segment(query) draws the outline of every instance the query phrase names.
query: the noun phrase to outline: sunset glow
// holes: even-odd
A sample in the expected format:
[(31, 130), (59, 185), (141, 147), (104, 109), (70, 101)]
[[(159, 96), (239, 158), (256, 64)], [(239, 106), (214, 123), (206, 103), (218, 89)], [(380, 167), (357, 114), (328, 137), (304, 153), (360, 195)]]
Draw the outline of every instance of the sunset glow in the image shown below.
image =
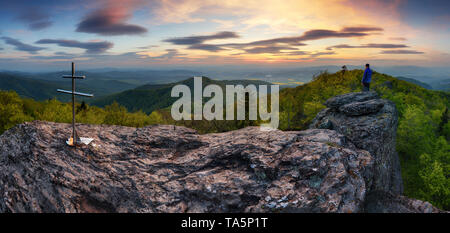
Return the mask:
[(295, 0), (248, 0), (244, 1), (178, 0), (145, 1), (141, 0), (49, 1), (7, 1), (1, 0), (0, 55), (0, 69), (21, 67), (30, 68), (44, 66), (57, 69), (73, 59), (89, 68), (110, 67), (149, 67), (232, 64), (239, 65), (251, 64), (294, 65), (354, 64), (358, 65), (367, 62), (383, 65), (402, 65), (447, 66), (450, 62), (450, 18), (448, 1), (422, 1), (400, 0), (391, 1), (323, 0), (317, 1)]

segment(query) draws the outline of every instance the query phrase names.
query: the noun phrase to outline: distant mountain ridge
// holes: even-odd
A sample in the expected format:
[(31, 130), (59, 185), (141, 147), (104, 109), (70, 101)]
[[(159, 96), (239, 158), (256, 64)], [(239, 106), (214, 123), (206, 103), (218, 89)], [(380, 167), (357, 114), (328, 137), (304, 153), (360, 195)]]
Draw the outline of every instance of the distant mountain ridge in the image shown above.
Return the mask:
[(445, 80), (440, 80), (432, 82), (431, 85), (435, 90), (450, 91), (450, 79), (443, 79)]
[[(94, 93), (95, 98), (91, 99), (84, 99), (88, 102), (101, 107), (111, 104), (115, 101), (124, 106), (130, 111), (135, 111), (142, 110), (147, 113), (157, 109), (165, 108), (171, 105), (176, 99), (170, 97), (170, 89), (176, 84), (185, 82), (186, 75), (194, 76), (195, 71), (183, 70), (153, 70), (133, 71), (113, 70), (105, 71), (80, 71), (75, 73), (88, 76), (85, 80), (78, 81), (76, 85), (77, 90), (85, 92)], [(54, 98), (63, 101), (70, 101), (70, 96), (60, 94), (56, 92), (56, 88), (71, 89), (70, 82), (59, 77), (69, 72), (63, 71), (47, 73), (7, 72), (0, 72), (0, 90), (15, 90), (20, 96), (37, 100), (44, 100)], [(245, 80), (247, 79), (231, 80), (210, 80), (205, 80), (204, 84), (215, 84), (222, 86), (229, 84), (241, 84), (245, 86), (249, 84), (261, 84), (270, 85), (271, 83), (257, 79)], [(444, 80), (432, 86), (415, 79), (400, 76), (396, 78), (429, 89), (448, 90), (447, 85), (443, 84)], [(264, 70), (254, 72), (253, 75), (258, 76), (265, 74)]]
[[(71, 89), (71, 84), (70, 80), (61, 78), (62, 75), (67, 75), (67, 72), (61, 72), (45, 74), (31, 74), (15, 72), (0, 72), (0, 90), (15, 90), (20, 96), (37, 100), (43, 100), (55, 98), (62, 101), (69, 101), (70, 97), (66, 95), (62, 95), (56, 92), (57, 88), (66, 89)], [(103, 96), (129, 89), (136, 87), (137, 85), (119, 81), (117, 80), (108, 80), (101, 78), (96, 78), (96, 76), (88, 74), (86, 79), (77, 81), (76, 84), (76, 89), (85, 92), (94, 93), (94, 96)], [(80, 72), (79, 75), (87, 75), (84, 73)]]
[(435, 89), (433, 87), (428, 84), (417, 80), (412, 78), (402, 77), (400, 76), (395, 78), (406, 81), (420, 86), (427, 89), (431, 90)]
[[(130, 111), (136, 111), (141, 110), (146, 113), (150, 113), (155, 110), (169, 107), (178, 99), (171, 97), (171, 91), (174, 86), (180, 84), (187, 85), (192, 91), (194, 87), (194, 78), (190, 78), (185, 80), (173, 83), (165, 84), (149, 84), (137, 87), (135, 89), (129, 90), (96, 99), (91, 102), (94, 105), (102, 107), (116, 102), (126, 107)], [(207, 77), (202, 77), (202, 84), (203, 88), (208, 85), (213, 84), (221, 86), (225, 91), (225, 85), (241, 85), (246, 86), (250, 84), (259, 85), (271, 85), (271, 83), (259, 80), (214, 80)]]
[[(64, 88), (61, 82), (50, 81), (46, 80), (41, 80), (25, 78), (13, 74), (5, 73), (0, 73), (0, 90), (12, 90), (16, 92), (21, 96), (27, 98), (31, 98), (36, 100), (40, 100), (51, 99), (57, 95), (56, 90), (58, 88)], [(66, 98), (59, 98), (62, 100), (69, 98), (66, 95)]]

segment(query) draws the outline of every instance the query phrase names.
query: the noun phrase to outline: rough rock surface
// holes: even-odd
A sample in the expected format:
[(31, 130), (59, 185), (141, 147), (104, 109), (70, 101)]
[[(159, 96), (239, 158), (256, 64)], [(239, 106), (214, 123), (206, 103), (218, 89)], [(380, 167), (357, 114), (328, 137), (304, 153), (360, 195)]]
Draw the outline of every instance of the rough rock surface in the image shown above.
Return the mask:
[(259, 126), (225, 133), (198, 135), (191, 129), (164, 125), (138, 128), (92, 125), (78, 125), (78, 134), (94, 138), (93, 143), (75, 150), (64, 145), (64, 141), (70, 133), (70, 125), (36, 121), (17, 126), (4, 133), (0, 138), (0, 212), (273, 212), (362, 212), (364, 199), (372, 177), (372, 158), (367, 151), (357, 149), (341, 135), (331, 130), (311, 130), (296, 132), (273, 131), (261, 133)]
[[(400, 172), (395, 170), (395, 133), (397, 121), (395, 107), (392, 103), (382, 100), (383, 106), (378, 112), (357, 116), (348, 116), (338, 111), (340, 106), (354, 103), (350, 95), (335, 102), (330, 102), (330, 106), (336, 106), (320, 113), (315, 123), (336, 129), (315, 129), (287, 132), (277, 131), (261, 132), (258, 126), (224, 133), (200, 135), (188, 128), (163, 125), (138, 128), (115, 126), (77, 124), (78, 134), (85, 137), (93, 137), (93, 143), (74, 149), (64, 144), (71, 131), (70, 125), (38, 121), (22, 124), (10, 129), (0, 136), (0, 212), (440, 212), (428, 203), (400, 196), (395, 192), (397, 185), (392, 177)], [(378, 99), (370, 93), (354, 97), (360, 102)], [(386, 191), (380, 187), (381, 183), (387, 185)], [(355, 135), (345, 131), (346, 126)]]
[(365, 92), (349, 93), (341, 95), (336, 96), (329, 99), (324, 103), (328, 108), (332, 108), (335, 109), (340, 107), (341, 106), (354, 102), (362, 102), (373, 99), (377, 99), (378, 97), (377, 93), (372, 91), (370, 92)]
[(403, 188), (399, 159), (395, 149), (396, 130), (398, 122), (398, 114), (394, 103), (388, 100), (380, 99), (375, 92), (359, 92), (355, 93), (350, 93), (334, 97), (325, 102), (327, 108), (318, 113), (316, 117), (309, 128), (323, 128), (332, 129), (342, 134), (358, 148), (369, 151), (374, 159), (375, 166), (372, 190), (381, 190), (398, 194), (402, 194)]
[(353, 116), (366, 115), (374, 113), (376, 113), (384, 106), (384, 102), (376, 99), (366, 101), (362, 102), (354, 102), (340, 106), (339, 108), (339, 112), (341, 112), (348, 116)]

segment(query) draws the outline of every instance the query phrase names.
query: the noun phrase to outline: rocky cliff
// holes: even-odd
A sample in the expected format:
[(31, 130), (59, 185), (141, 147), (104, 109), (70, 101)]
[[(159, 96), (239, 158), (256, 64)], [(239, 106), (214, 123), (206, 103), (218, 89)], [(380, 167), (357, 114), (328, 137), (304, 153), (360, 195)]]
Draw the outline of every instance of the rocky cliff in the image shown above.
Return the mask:
[(369, 151), (374, 159), (374, 177), (371, 189), (391, 192), (395, 194), (402, 194), (403, 190), (403, 185), (399, 160), (396, 150), (396, 133), (398, 122), (398, 114), (394, 103), (388, 100), (380, 99), (375, 92), (360, 92), (346, 94), (334, 97), (325, 102), (327, 108), (318, 113), (316, 117), (313, 121), (310, 128), (332, 129), (342, 134), (352, 142), (357, 148)]
[[(399, 196), (401, 189), (395, 168), (398, 159), (394, 153), (396, 118), (395, 108), (391, 103), (371, 97), (375, 104), (361, 104), (369, 94), (357, 94), (328, 102), (329, 109), (320, 113), (314, 124), (333, 129), (312, 129), (304, 131), (287, 132), (277, 131), (261, 132), (258, 126), (224, 133), (200, 135), (188, 128), (164, 125), (135, 128), (115, 126), (77, 124), (79, 135), (94, 138), (93, 143), (74, 149), (64, 144), (71, 131), (70, 125), (37, 121), (22, 124), (10, 129), (0, 136), (0, 212), (439, 212), (428, 203)], [(367, 136), (362, 137), (363, 127), (368, 127)], [(357, 128), (351, 126), (351, 121), (360, 124)], [(345, 111), (361, 113), (347, 115)], [(382, 184), (388, 184), (389, 188), (381, 188)], [(345, 131), (345, 126), (356, 134)]]

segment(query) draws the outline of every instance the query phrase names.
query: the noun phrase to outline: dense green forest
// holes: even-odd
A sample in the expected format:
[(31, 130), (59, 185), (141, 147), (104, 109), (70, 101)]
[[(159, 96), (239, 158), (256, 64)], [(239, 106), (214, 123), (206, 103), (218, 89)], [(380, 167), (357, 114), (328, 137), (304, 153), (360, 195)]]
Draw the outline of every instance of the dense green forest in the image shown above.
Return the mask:
[[(146, 113), (150, 113), (158, 109), (163, 109), (172, 105), (176, 100), (176, 98), (171, 98), (171, 90), (176, 85), (182, 84), (188, 86), (192, 91), (194, 87), (194, 78), (190, 78), (185, 80), (177, 82), (165, 84), (149, 84), (140, 86), (133, 89), (99, 98), (93, 101), (91, 104), (102, 107), (116, 102), (125, 107), (130, 111), (136, 111), (141, 110)], [(207, 77), (202, 77), (202, 87), (213, 84), (221, 87), (225, 91), (225, 85), (243, 85), (245, 86), (249, 84), (260, 85), (270, 85), (270, 83), (257, 80), (214, 80)]]
[[(400, 157), (406, 196), (428, 201), (440, 208), (450, 210), (449, 168), (450, 150), (449, 141), (450, 137), (449, 106), (450, 94), (446, 92), (431, 91), (409, 82), (397, 79), (387, 75), (374, 72), (371, 87), (383, 97), (392, 100), (396, 105), (399, 112), (399, 125), (397, 133), (397, 150)], [(307, 128), (311, 121), (319, 111), (326, 107), (322, 103), (329, 98), (337, 95), (361, 90), (360, 80), (362, 75), (362, 70), (351, 70), (344, 74), (340, 72), (331, 74), (325, 72), (315, 77), (310, 83), (294, 88), (287, 88), (280, 91), (280, 130), (301, 130)], [(181, 121), (175, 122), (171, 119), (169, 106), (176, 99), (156, 94), (152, 98), (164, 97), (169, 104), (153, 107), (150, 114), (146, 114), (142, 110), (130, 112), (123, 106), (113, 100), (102, 108), (82, 103), (77, 103), (77, 121), (82, 123), (101, 124), (112, 124), (139, 127), (151, 124), (177, 124), (197, 129), (200, 133), (229, 131), (251, 125), (258, 125), (260, 121)], [(22, 98), (13, 91), (0, 91), (0, 133), (13, 126), (24, 121), (41, 120), (71, 123), (71, 105), (54, 100), (36, 101), (32, 99)], [(156, 89), (165, 89), (164, 84)], [(137, 91), (146, 91), (146, 88), (141, 88)]]

